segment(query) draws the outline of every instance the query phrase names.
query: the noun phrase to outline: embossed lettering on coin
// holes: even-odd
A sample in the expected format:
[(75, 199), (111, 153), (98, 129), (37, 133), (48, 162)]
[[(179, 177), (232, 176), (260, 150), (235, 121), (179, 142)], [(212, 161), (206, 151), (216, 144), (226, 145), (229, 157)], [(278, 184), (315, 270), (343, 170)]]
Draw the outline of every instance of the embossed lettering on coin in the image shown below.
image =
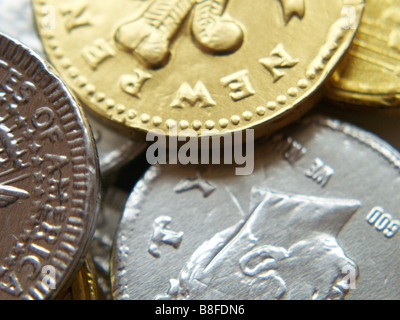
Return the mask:
[[(136, 157), (144, 149), (145, 145), (137, 140), (132, 140), (107, 127), (90, 115), (88, 115), (88, 119), (94, 134), (100, 162), (101, 174), (105, 175), (125, 164)], [(44, 50), (34, 26), (32, 7), (29, 0), (0, 0), (0, 31), (5, 33), (24, 43), (37, 52), (44, 55)], [(81, 1), (75, 5), (71, 3), (65, 4), (61, 7), (61, 12), (65, 20), (65, 27), (71, 32), (75, 29), (86, 25), (90, 25), (90, 19), (86, 15), (87, 1)], [(134, 73), (127, 75), (121, 77), (121, 87), (127, 92), (133, 95), (139, 92), (141, 80), (146, 78), (146, 74), (140, 73), (136, 68)], [(43, 19), (45, 23), (43, 27), (47, 29), (54, 27), (54, 17), (55, 13), (53, 7), (48, 6), (43, 8), (45, 17)]]
[[(166, 0), (138, 1), (120, 0), (112, 2), (104, 0), (82, 2), (77, 0), (70, 1), (67, 9), (57, 0), (33, 0), (34, 7), (40, 34), (49, 57), (54, 65), (81, 99), (90, 109), (122, 130), (129, 133), (146, 132), (157, 128), (167, 133), (171, 123), (176, 123), (177, 133), (190, 128), (202, 136), (202, 128), (211, 133), (215, 130), (237, 131), (249, 128), (259, 129), (260, 134), (270, 132), (288, 123), (312, 106), (311, 96), (316, 92), (351, 42), (356, 28), (349, 29), (348, 8), (353, 7), (355, 28), (359, 22), (364, 0), (252, 0), (251, 4), (247, 1), (209, 0)], [(56, 14), (56, 26), (52, 29), (42, 27), (47, 7), (53, 7)]]
[[(54, 296), (77, 268), (93, 231), (93, 225), (96, 219), (98, 199), (98, 173), (94, 145), (88, 125), (83, 119), (81, 111), (61, 81), (47, 69), (46, 63), (26, 48), (0, 34), (0, 210), (0, 218), (2, 227), (0, 243), (1, 250), (0, 295), (1, 299), (48, 299)], [(55, 278), (51, 285), (46, 281), (41, 281), (48, 275), (43, 272), (45, 266), (55, 271)]]
[[(349, 124), (318, 117), (305, 119), (297, 124), (259, 142), (255, 152), (255, 170), (251, 176), (235, 176), (233, 166), (178, 166), (168, 165), (151, 167), (129, 197), (117, 234), (113, 262), (113, 294), (116, 299), (231, 299), (235, 300), (246, 299), (395, 299), (399, 297), (399, 241), (398, 178), (400, 170), (400, 154), (378, 138)], [(381, 188), (381, 181), (385, 181), (385, 186)]]

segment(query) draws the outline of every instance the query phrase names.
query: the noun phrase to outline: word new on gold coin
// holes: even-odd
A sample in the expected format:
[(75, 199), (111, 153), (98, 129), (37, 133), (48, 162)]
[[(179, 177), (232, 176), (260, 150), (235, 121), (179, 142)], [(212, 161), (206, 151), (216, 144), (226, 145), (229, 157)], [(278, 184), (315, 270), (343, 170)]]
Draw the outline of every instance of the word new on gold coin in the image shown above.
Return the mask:
[(109, 124), (132, 135), (157, 128), (167, 132), (176, 123), (178, 130), (194, 129), (200, 137), (203, 130), (226, 130), (234, 132), (255, 127), (258, 136), (272, 131), (292, 121), (311, 107), (317, 98), (318, 89), (349, 46), (359, 23), (364, 4), (364, 0), (253, 0), (250, 6), (248, 1), (204, 0), (105, 1), (72, 0), (67, 3), (52, 0), (33, 0), (39, 32), (49, 58), (84, 104)]

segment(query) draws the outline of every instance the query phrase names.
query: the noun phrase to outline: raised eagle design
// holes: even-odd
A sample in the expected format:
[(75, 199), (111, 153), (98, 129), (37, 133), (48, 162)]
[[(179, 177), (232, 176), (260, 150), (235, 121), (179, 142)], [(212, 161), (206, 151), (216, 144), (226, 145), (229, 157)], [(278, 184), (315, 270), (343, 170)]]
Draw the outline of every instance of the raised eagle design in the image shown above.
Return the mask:
[[(13, 167), (12, 172), (22, 167), (22, 164), (19, 158), (18, 158), (21, 153), (18, 149), (18, 141), (14, 137), (9, 128), (3, 124), (0, 124), (0, 143), (1, 141), (0, 153), (5, 155), (4, 157), (0, 157), (0, 165), (4, 166), (6, 163), (11, 162)], [(10, 186), (3, 182), (4, 183), (0, 183), (0, 208), (4, 208), (16, 202), (20, 199), (25, 199), (29, 198), (30, 194), (26, 191), (22, 189)], [(0, 170), (0, 175), (4, 175), (4, 171)]]
[(29, 198), (29, 193), (26, 191), (18, 188), (0, 184), (0, 208), (4, 208), (14, 203), (20, 199), (25, 199)]

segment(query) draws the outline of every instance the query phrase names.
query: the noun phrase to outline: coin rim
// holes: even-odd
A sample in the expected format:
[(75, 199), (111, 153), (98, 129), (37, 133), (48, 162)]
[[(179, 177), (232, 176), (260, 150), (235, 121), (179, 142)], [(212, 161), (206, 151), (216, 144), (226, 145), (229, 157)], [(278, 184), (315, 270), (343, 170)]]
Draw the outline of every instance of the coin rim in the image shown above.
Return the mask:
[[(141, 212), (142, 204), (147, 195), (151, 192), (152, 186), (152, 182), (158, 178), (162, 172), (162, 165), (152, 165), (145, 173), (135, 186), (128, 199), (118, 227), (115, 236), (111, 262), (111, 277), (112, 295), (115, 300), (126, 300), (133, 299), (128, 292), (128, 287), (133, 287), (128, 282), (127, 278), (123, 276), (126, 272), (124, 266), (129, 264), (127, 259), (129, 251), (129, 246), (130, 240), (127, 236), (127, 229), (131, 230), (135, 228), (135, 223)], [(322, 115), (315, 115), (301, 119), (293, 124), (311, 125), (314, 124), (318, 126), (324, 127), (342, 134), (346, 137), (351, 138), (377, 153), (377, 155), (388, 161), (389, 165), (400, 173), (400, 152), (398, 151), (387, 142), (375, 134), (350, 123)], [(129, 209), (129, 216), (128, 218), (126, 212)]]
[[(75, 199), (71, 199), (71, 208), (62, 232), (59, 236), (59, 240), (56, 250), (50, 247), (51, 256), (48, 260), (52, 263), (56, 255), (59, 262), (50, 264), (57, 270), (57, 275), (62, 274), (61, 279), (57, 279), (57, 288), (46, 292), (41, 279), (37, 279), (33, 286), (26, 288), (18, 298), (33, 299), (51, 299), (62, 289), (64, 284), (79, 270), (84, 261), (84, 257), (88, 251), (90, 242), (95, 230), (95, 225), (100, 207), (100, 180), (98, 158), (92, 133), (83, 111), (61, 79), (53, 70), (51, 66), (36, 53), (20, 42), (0, 32), (0, 58), (9, 61), (22, 71), (25, 75), (34, 80), (38, 88), (43, 92), (45, 97), (59, 118), (67, 144), (73, 145), (69, 149), (72, 172), (79, 167), (85, 166), (84, 179), (78, 182), (72, 173), (73, 183), (84, 182), (86, 191), (82, 208), (73, 204)], [(68, 226), (75, 230), (79, 227), (80, 235), (76, 241), (61, 239)], [(82, 227), (73, 223), (68, 219), (74, 218), (74, 214), (82, 219)], [(75, 126), (68, 128), (73, 122), (81, 130), (80, 137), (76, 138)], [(73, 246), (76, 251), (70, 255), (70, 248), (66, 247), (62, 248), (62, 242)], [(68, 134), (72, 135), (72, 138), (68, 138)], [(39, 77), (39, 82), (34, 79)], [(75, 155), (71, 156), (74, 150)], [(71, 213), (76, 210), (76, 214)], [(41, 278), (39, 274), (36, 278)], [(67, 260), (72, 257), (71, 261)]]
[[(256, 138), (278, 129), (292, 121), (290, 118), (297, 118), (309, 110), (321, 97), (322, 86), (349, 47), (354, 37), (360, 23), (365, 4), (364, 0), (340, 0), (343, 6), (352, 5), (356, 8), (356, 16), (354, 28), (340, 28), (345, 34), (332, 40), (328, 35), (324, 44), (316, 57), (312, 61), (303, 78), (298, 79), (296, 84), (288, 89), (297, 88), (301, 93), (300, 98), (291, 96), (289, 93), (278, 95), (275, 101), (266, 101), (264, 108), (268, 111), (268, 103), (272, 102), (282, 107), (272, 115), (267, 113), (262, 115), (257, 115), (257, 106), (252, 107), (253, 110), (241, 110), (242, 115), (233, 114), (227, 119), (210, 119), (203, 121), (197, 121), (201, 126), (196, 125), (195, 130), (201, 136), (200, 130), (208, 129), (206, 124), (210, 122), (216, 124), (223, 120), (228, 120), (229, 124), (227, 128), (219, 128), (227, 130), (231, 133), (241, 132), (248, 129), (255, 129)], [(89, 101), (97, 94), (89, 90), (85, 94), (84, 89), (89, 86), (95, 88), (93, 84), (88, 83), (86, 77), (80, 75), (79, 69), (73, 66), (72, 62), (64, 57), (64, 53), (56, 38), (54, 30), (42, 28), (40, 11), (39, 7), (47, 5), (48, 0), (33, 0), (36, 25), (42, 42), (47, 55), (52, 62), (62, 69), (58, 71), (67, 73), (68, 78), (67, 82), (83, 102), (92, 112), (97, 114), (99, 119), (108, 125), (125, 134), (142, 139), (149, 130), (160, 129), (164, 131), (166, 136), (170, 136), (168, 129), (168, 119), (162, 119), (157, 115), (151, 116), (145, 111), (135, 115), (133, 120), (139, 119), (137, 123), (130, 123), (127, 114), (121, 121), (121, 115), (116, 112), (108, 115), (106, 104), (108, 100), (112, 100), (115, 108), (118, 104), (113, 99), (109, 99), (105, 96), (101, 98), (102, 108), (99, 104)], [(247, 121), (244, 115), (248, 111), (257, 116), (260, 119)], [(324, 47), (331, 49), (330, 58), (326, 59), (322, 51)], [(298, 85), (301, 80), (307, 80), (308, 85), (305, 89)], [(314, 65), (323, 66), (314, 75), (312, 70)], [(66, 70), (72, 68), (76, 69), (76, 74), (71, 75)], [(157, 122), (157, 125), (151, 125), (157, 117), (162, 123)], [(341, 21), (344, 17), (340, 17), (332, 26)], [(62, 66), (61, 60), (69, 61)], [(176, 124), (187, 120), (179, 119)], [(311, 76), (307, 76), (307, 71), (311, 71)], [(284, 104), (282, 99), (283, 95), (286, 98)], [(238, 116), (240, 121), (236, 122)], [(214, 135), (211, 130), (209, 134)], [(51, 41), (51, 45), (47, 42)]]

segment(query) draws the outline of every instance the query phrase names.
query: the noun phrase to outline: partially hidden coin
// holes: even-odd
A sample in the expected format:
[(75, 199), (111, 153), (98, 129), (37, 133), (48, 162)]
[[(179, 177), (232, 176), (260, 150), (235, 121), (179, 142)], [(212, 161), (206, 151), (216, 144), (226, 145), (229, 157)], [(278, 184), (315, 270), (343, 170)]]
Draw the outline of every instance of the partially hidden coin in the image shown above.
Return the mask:
[(133, 160), (145, 150), (146, 144), (136, 139), (130, 139), (104, 125), (100, 121), (95, 120), (93, 116), (88, 115), (88, 120), (94, 135), (96, 145), (99, 157), (100, 169), (102, 176), (108, 175), (116, 171)]
[(171, 136), (190, 129), (198, 135), (216, 134), (216, 131), (232, 132), (256, 127), (258, 136), (268, 133), (294, 120), (312, 106), (319, 88), (350, 44), (359, 23), (364, 4), (364, 0), (253, 0), (250, 5), (248, 1), (170, 0), (141, 1), (121, 0), (111, 2), (106, 0), (61, 2), (53, 0), (33, 0), (38, 29), (48, 57), (80, 99), (103, 120), (118, 129), (133, 135), (158, 129)]
[(0, 299), (52, 299), (80, 268), (88, 248), (89, 242), (93, 234), (99, 205), (99, 178), (98, 161), (91, 132), (82, 111), (64, 84), (41, 58), (21, 44), (5, 36), (0, 33), (0, 211), (1, 231), (0, 244)]
[(126, 201), (129, 196), (129, 193), (113, 186), (109, 186), (105, 188), (102, 199), (102, 206), (100, 211), (95, 233), (89, 252), (92, 258), (94, 268), (93, 269), (96, 275), (98, 287), (102, 297), (108, 300), (112, 300), (110, 273), (110, 263), (111, 259), (113, 242), (115, 235)]
[[(99, 157), (101, 171), (102, 175), (106, 175), (116, 170), (130, 161), (140, 154), (145, 149), (145, 144), (136, 140), (130, 139), (104, 125), (89, 114), (88, 119), (94, 134), (96, 144)], [(22, 42), (38, 53), (44, 56), (44, 50), (34, 24), (32, 8), (30, 0), (0, 0), (0, 6), (3, 10), (0, 10), (0, 31)]]
[(396, 108), (400, 106), (399, 90), (400, 82), (399, 74), (400, 52), (400, 0), (381, 1), (377, 0), (367, 0), (360, 27), (350, 49), (340, 63), (328, 82), (327, 96), (333, 101), (344, 102), (362, 107)]
[(161, 300), (188, 299), (316, 299), (399, 299), (399, 222), (398, 202), (400, 163), (400, 154), (376, 136), (349, 124), (322, 117), (307, 118), (263, 140), (256, 146), (254, 174), (247, 176), (235, 176), (235, 169), (230, 166), (152, 166), (136, 186), (127, 203), (116, 237), (113, 260), (113, 294), (116, 299), (157, 299)]
[(57, 300), (72, 300), (76, 301), (87, 300), (100, 300), (101, 296), (98, 287), (96, 274), (94, 270), (94, 266), (92, 261), (90, 255), (86, 259), (84, 264), (75, 277), (71, 285), (65, 293), (56, 297)]

